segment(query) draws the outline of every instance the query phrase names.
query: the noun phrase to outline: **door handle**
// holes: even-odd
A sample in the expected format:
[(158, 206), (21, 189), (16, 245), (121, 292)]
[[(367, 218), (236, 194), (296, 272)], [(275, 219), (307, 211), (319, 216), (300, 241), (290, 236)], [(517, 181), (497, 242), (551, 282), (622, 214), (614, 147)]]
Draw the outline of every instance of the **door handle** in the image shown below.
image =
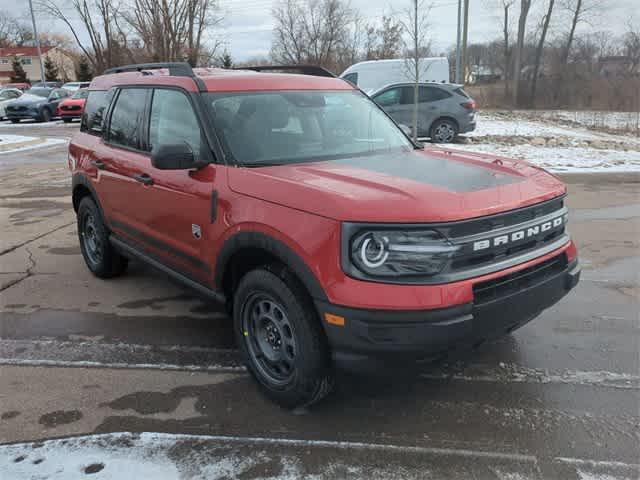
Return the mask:
[(152, 177), (151, 177), (147, 174), (146, 173), (142, 174), (134, 175), (134, 179), (139, 182), (143, 183), (143, 184), (148, 186), (153, 185), (154, 182)]
[(99, 160), (91, 160), (90, 163), (92, 166), (100, 170), (104, 170), (106, 166), (107, 165), (103, 162)]

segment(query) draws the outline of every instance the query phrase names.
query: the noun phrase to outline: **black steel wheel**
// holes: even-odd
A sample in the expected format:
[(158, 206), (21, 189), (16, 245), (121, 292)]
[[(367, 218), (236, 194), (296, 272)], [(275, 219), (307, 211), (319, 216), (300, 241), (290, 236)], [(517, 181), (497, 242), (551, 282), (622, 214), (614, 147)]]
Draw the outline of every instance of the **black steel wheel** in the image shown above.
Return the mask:
[(280, 267), (277, 274), (265, 268), (254, 270), (246, 274), (240, 281), (234, 295), (233, 318), (237, 341), (246, 366), (267, 396), (283, 407), (292, 408), (310, 405), (320, 400), (330, 392), (333, 386), (333, 377), (328, 346), (315, 307), (299, 281), (285, 269)]
[(86, 265), (93, 274), (101, 278), (110, 278), (122, 274), (127, 267), (128, 259), (117, 252), (109, 241), (109, 232), (103, 221), (100, 211), (91, 197), (86, 197), (81, 200), (77, 214), (77, 223), (80, 246)]

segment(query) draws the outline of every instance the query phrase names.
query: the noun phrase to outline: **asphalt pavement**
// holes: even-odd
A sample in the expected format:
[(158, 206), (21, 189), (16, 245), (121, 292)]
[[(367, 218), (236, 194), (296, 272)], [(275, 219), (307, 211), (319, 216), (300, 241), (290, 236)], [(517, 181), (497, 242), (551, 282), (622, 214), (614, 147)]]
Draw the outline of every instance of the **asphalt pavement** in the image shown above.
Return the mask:
[[(228, 318), (220, 305), (205, 301), (151, 269), (134, 262), (124, 277), (106, 281), (93, 278), (84, 265), (78, 245), (64, 145), (0, 156), (0, 444), (0, 478), (159, 478), (314, 478), (639, 479), (640, 471), (640, 174), (563, 175), (569, 186), (570, 230), (578, 245), (583, 271), (582, 281), (568, 297), (523, 328), (454, 361), (426, 366), (419, 375), (380, 378), (340, 377), (335, 393), (309, 410), (285, 411), (261, 396), (238, 359)], [(77, 126), (0, 126), (0, 134), (68, 137)]]

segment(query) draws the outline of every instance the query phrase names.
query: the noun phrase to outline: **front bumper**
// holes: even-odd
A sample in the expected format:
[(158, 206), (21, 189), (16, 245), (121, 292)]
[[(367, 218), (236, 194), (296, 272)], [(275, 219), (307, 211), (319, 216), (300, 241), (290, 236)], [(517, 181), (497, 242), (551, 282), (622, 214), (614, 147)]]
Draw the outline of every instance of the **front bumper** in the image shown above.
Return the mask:
[(27, 110), (28, 111), (12, 112), (7, 111), (6, 114), (6, 118), (10, 120), (13, 119), (35, 119), (39, 117), (39, 112), (35, 111)]
[[(456, 350), (472, 349), (487, 340), (499, 337), (525, 324), (556, 303), (570, 291), (579, 281), (580, 269), (577, 259), (568, 263), (564, 253), (545, 262), (479, 285), (473, 302), (441, 309), (418, 311), (367, 310), (339, 306), (316, 300), (316, 305), (321, 316), (333, 354), (334, 362), (338, 368), (358, 372), (373, 372), (401, 367), (405, 369), (413, 363), (441, 358)], [(325, 321), (325, 313), (345, 320), (342, 326)]]

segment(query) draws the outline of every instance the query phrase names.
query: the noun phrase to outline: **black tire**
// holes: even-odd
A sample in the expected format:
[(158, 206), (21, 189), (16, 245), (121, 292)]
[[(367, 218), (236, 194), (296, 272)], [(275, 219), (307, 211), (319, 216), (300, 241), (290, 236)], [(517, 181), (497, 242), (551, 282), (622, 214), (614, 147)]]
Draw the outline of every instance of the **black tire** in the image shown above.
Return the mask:
[(18, 119), (11, 119), (11, 121), (10, 119), (11, 123), (16, 124), (20, 122), (20, 120)]
[(269, 270), (261, 268), (247, 273), (240, 281), (235, 293), (233, 313), (235, 336), (246, 366), (265, 394), (276, 403), (285, 408), (305, 407), (317, 402), (327, 395), (333, 389), (334, 379), (327, 342), (318, 319), (316, 310), (304, 287), (284, 268), (279, 276)]
[(77, 214), (77, 224), (79, 240), (82, 254), (89, 270), (96, 276), (100, 278), (111, 278), (120, 275), (126, 270), (128, 259), (117, 252), (109, 241), (109, 232), (95, 203), (92, 198), (87, 196), (81, 200)]
[(62, 119), (64, 123), (69, 123), (73, 120), (70, 118), (64, 118)]
[(49, 122), (51, 119), (51, 113), (48, 108), (44, 108), (41, 113), (40, 117), (38, 120), (41, 122)]
[(430, 137), (432, 143), (449, 143), (453, 142), (458, 134), (458, 127), (456, 123), (450, 120), (446, 119), (437, 119), (432, 125), (430, 131)]

